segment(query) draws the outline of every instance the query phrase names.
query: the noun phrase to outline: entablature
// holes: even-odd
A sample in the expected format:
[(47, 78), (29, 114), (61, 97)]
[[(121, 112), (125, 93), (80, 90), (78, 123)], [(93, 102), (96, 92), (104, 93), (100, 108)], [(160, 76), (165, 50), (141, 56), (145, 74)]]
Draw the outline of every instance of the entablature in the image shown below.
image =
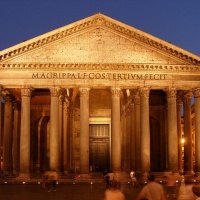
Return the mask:
[(159, 64), (160, 65), (154, 64), (125, 64), (99, 63), (3, 63), (1, 64), (0, 65), (0, 70), (52, 70), (76, 70), (80, 71), (84, 70), (97, 71), (95, 70), (110, 71), (110, 70), (117, 71), (127, 71), (131, 70), (136, 71), (147, 71), (168, 72), (200, 72), (200, 65), (169, 65), (163, 64), (165, 65)]

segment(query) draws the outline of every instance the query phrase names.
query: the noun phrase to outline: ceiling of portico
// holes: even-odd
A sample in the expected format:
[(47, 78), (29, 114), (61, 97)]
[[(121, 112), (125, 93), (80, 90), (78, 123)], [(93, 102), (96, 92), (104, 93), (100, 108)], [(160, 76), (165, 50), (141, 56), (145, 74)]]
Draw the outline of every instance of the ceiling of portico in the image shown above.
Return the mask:
[(108, 17), (102, 14), (95, 14), (95, 15), (55, 30), (27, 41), (0, 52), (0, 64), (3, 63), (100, 63), (104, 64), (107, 63), (137, 63), (144, 64), (142, 63), (155, 64), (169, 64), (173, 65), (180, 64), (199, 64), (200, 62), (199, 56), (193, 54), (160, 39)]

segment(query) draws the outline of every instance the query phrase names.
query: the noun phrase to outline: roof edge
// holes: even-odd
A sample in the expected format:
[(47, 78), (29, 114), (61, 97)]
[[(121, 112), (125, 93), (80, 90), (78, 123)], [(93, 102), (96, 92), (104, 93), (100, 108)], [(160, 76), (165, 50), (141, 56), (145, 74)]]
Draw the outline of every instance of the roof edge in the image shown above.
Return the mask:
[(13, 46), (1, 51), (0, 52), (0, 62), (8, 60), (8, 59), (39, 47), (62, 38), (69, 35), (76, 33), (78, 31), (97, 26), (104, 26), (110, 28), (119, 32), (130, 36), (139, 41), (166, 53), (183, 60), (186, 63), (196, 64), (200, 64), (200, 57), (197, 55), (183, 49), (175, 45), (165, 41), (161, 39), (150, 34), (135, 28), (131, 26), (109, 17), (101, 13), (98, 13), (93, 15), (75, 22), (69, 24), (59, 28), (35, 37), (26, 41)]

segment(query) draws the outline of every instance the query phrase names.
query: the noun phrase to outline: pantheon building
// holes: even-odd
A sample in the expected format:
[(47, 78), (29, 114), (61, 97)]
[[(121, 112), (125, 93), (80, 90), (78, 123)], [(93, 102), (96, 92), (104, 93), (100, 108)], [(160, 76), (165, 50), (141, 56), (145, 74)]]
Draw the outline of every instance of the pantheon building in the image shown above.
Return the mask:
[[(15, 174), (20, 177), (30, 177), (30, 175), (54, 168), (61, 173), (76, 172), (82, 174), (88, 174), (92, 171), (112, 170), (116, 172), (128, 172), (132, 170), (139, 173), (150, 171), (155, 172), (169, 172), (180, 173), (183, 169), (186, 175), (200, 172), (200, 57), (170, 43), (123, 23), (99, 13), (54, 30), (1, 51), (0, 52), (0, 90), (1, 104), (0, 116), (1, 172), (9, 174)], [(191, 120), (191, 111), (192, 99), (194, 104), (195, 119), (193, 124)], [(181, 140), (184, 136), (184, 151)]]

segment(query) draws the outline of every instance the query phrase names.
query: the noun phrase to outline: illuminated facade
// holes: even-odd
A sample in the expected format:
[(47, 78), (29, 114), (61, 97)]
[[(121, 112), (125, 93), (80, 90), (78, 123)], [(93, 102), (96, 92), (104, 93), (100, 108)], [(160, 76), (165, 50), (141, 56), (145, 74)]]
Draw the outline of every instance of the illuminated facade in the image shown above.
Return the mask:
[(0, 112), (1, 118), (1, 136), (2, 158), (1, 169), (5, 172), (18, 174), (22, 177), (30, 176), (30, 173), (38, 173), (45, 169), (54, 168), (61, 172), (77, 171), (82, 174), (87, 174), (91, 171), (97, 171), (105, 169), (111, 169), (116, 172), (135, 170), (137, 172), (157, 171), (162, 172), (167, 171), (180, 172), (182, 146), (180, 142), (182, 137), (181, 124), (181, 107), (184, 106), (184, 134), (185, 142), (184, 146), (185, 172), (189, 174), (193, 173), (192, 148), (191, 97), (194, 96), (195, 102), (195, 140), (196, 172), (200, 172), (200, 129), (198, 125), (200, 121), (200, 57), (167, 42), (106, 16), (102, 14), (96, 14), (92, 16), (60, 28), (14, 46), (0, 52), (0, 76), (1, 108)]

